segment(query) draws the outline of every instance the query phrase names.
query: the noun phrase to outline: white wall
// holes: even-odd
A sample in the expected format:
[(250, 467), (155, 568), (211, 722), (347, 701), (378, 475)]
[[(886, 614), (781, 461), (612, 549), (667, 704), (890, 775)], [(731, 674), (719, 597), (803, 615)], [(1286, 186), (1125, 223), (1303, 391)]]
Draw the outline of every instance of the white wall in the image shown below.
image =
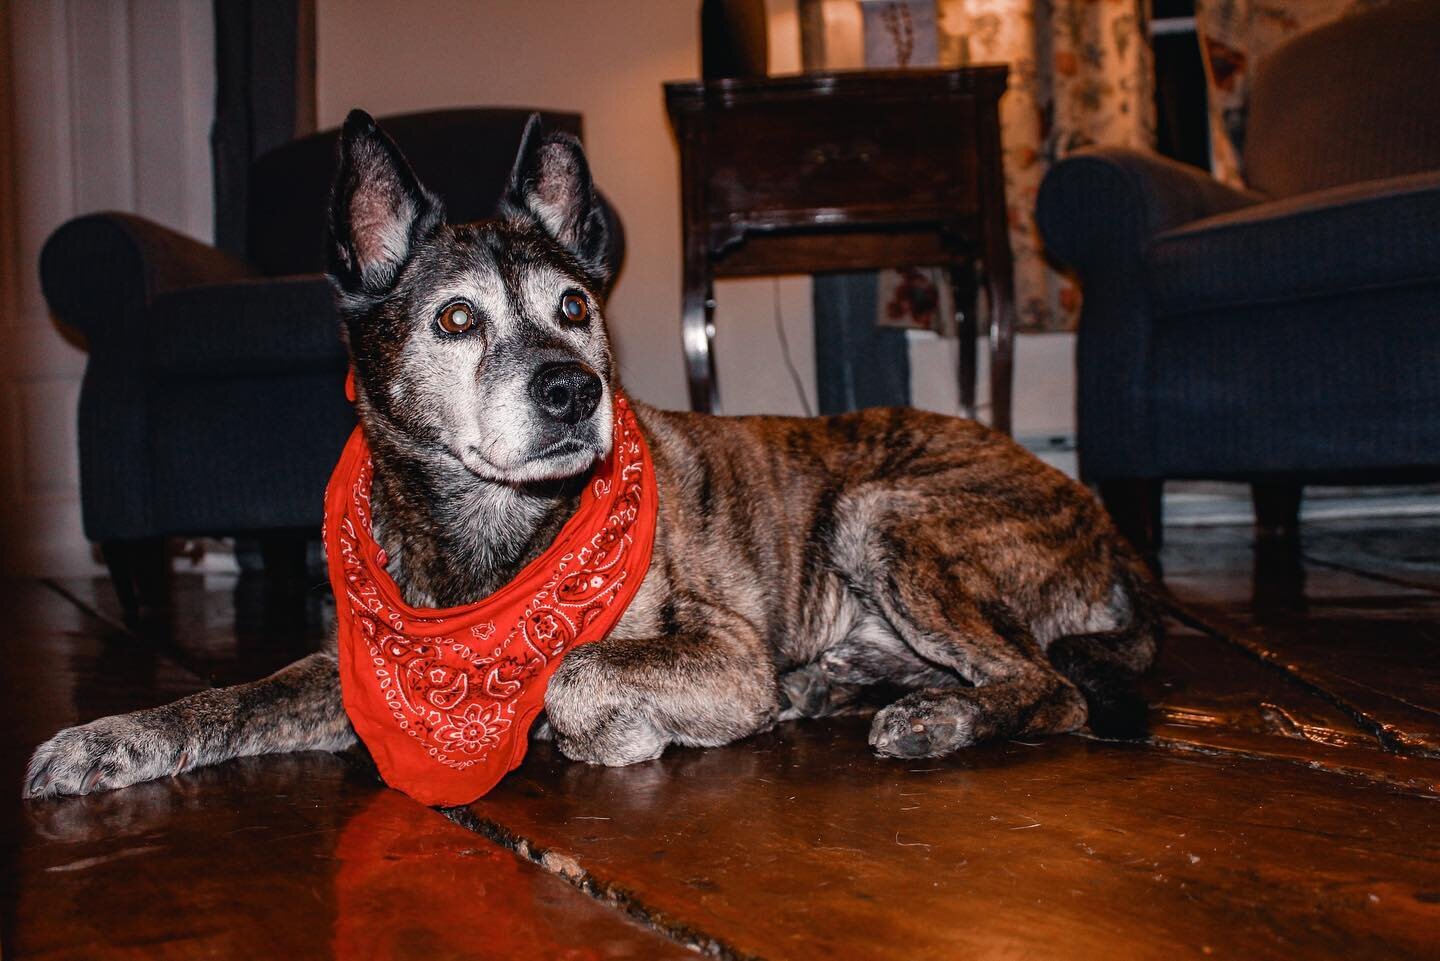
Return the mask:
[(38, 254), (49, 233), (70, 217), (106, 208), (137, 212), (201, 239), (210, 239), (212, 200), (208, 138), (214, 103), (213, 23), (209, 0), (14, 0), (5, 4), (7, 81), (0, 104), (7, 134), (0, 199), (5, 208), (0, 248), (6, 290), (0, 298), (0, 544), (0, 571), (58, 575), (95, 569), (80, 527), (75, 412), (85, 355), (51, 321), (38, 284)]

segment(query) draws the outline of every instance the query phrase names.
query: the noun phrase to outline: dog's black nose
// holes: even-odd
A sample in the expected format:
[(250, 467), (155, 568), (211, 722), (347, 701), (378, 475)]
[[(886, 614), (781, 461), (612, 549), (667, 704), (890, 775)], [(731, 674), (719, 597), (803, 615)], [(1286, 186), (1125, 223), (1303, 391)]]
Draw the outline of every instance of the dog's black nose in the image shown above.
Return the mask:
[(599, 377), (584, 365), (572, 362), (545, 364), (534, 375), (529, 385), (529, 392), (536, 405), (548, 417), (566, 424), (575, 424), (587, 418), (595, 411), (603, 391), (602, 383)]

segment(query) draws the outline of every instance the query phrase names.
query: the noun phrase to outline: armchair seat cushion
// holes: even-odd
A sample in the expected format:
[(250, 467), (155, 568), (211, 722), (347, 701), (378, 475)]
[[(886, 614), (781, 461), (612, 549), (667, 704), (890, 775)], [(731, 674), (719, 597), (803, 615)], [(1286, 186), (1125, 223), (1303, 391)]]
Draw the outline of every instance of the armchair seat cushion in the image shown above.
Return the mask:
[(1440, 281), (1440, 170), (1329, 189), (1205, 218), (1157, 235), (1145, 256), (1151, 306), (1158, 318), (1236, 308), (1290, 303), (1366, 290), (1382, 290)]
[(144, 326), (146, 368), (167, 379), (203, 379), (343, 370), (347, 355), (340, 338), (330, 285), (322, 275), (301, 275), (189, 287), (157, 297)]

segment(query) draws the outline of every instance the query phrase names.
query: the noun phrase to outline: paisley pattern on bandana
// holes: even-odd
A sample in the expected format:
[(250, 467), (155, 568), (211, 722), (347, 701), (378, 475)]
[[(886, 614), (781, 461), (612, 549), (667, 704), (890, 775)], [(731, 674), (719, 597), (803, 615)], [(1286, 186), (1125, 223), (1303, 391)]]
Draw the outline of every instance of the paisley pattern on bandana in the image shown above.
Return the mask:
[(352, 436), (331, 479), (326, 502), (325, 542), (332, 584), (337, 598), (342, 691), (348, 715), (388, 783), (428, 804), (467, 804), (487, 791), (523, 758), (529, 725), (542, 705), (546, 683), (564, 654), (576, 646), (603, 638), (620, 618), (648, 570), (657, 512), (654, 472), (645, 442), (627, 399), (616, 394), (614, 447), (581, 496), (579, 507), (550, 548), (495, 594), (474, 604), (443, 610), (414, 609), (405, 604), (385, 569), (387, 558), (371, 535), (371, 457), (359, 428)]

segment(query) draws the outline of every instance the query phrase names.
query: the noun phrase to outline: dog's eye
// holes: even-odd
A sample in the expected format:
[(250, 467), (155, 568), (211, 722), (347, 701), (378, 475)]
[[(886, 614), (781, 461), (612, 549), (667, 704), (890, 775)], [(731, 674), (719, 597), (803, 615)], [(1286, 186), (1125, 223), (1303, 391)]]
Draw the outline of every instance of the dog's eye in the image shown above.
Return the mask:
[(571, 323), (582, 323), (588, 318), (588, 306), (583, 296), (575, 292), (569, 292), (562, 297), (561, 308), (564, 319)]
[(470, 304), (463, 301), (458, 301), (443, 308), (437, 319), (438, 326), (446, 333), (455, 334), (465, 333), (475, 325), (475, 313), (473, 308)]

